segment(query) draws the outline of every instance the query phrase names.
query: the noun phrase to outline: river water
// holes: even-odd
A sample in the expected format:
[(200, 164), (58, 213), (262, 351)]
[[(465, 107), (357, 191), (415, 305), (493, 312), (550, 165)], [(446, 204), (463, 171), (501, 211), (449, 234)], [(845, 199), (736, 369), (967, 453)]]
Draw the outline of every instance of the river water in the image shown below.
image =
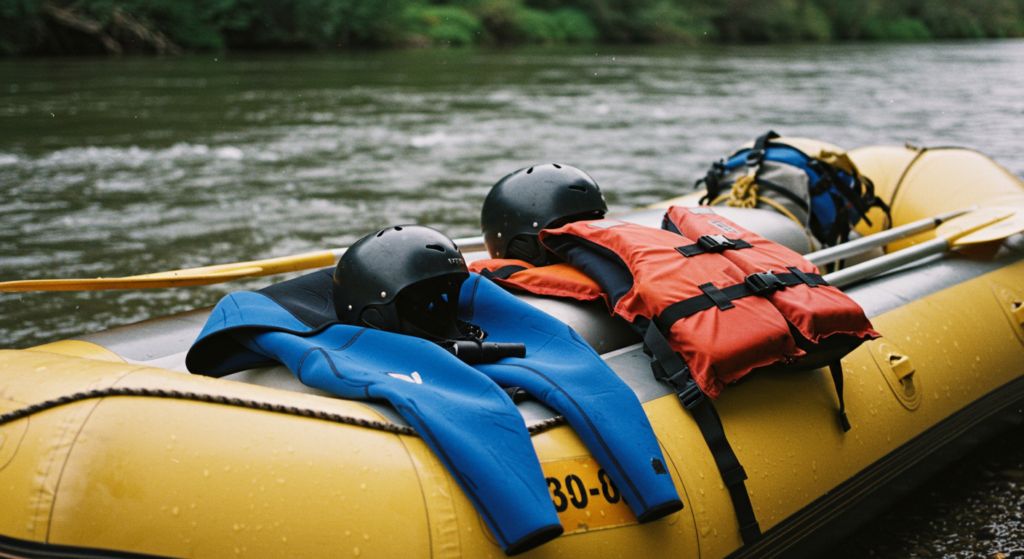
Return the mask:
[[(490, 186), (504, 174), (534, 163), (563, 162), (586, 170), (599, 182), (614, 212), (684, 193), (711, 163), (764, 131), (823, 139), (847, 148), (876, 144), (974, 147), (1024, 179), (1024, 40), (919, 44), (740, 47), (590, 47), (488, 51), (466, 49), (275, 55), (208, 55), (171, 58), (0, 60), (0, 279), (111, 277), (285, 255), (347, 245), (378, 227), (411, 222), (434, 226), (456, 237), (479, 234), (479, 207)], [(1, 347), (20, 348), (212, 304), (229, 291), (266, 285), (264, 279), (190, 289), (106, 292), (0, 294)], [(909, 548), (893, 535), (882, 548), (862, 549), (865, 554), (944, 554), (917, 541)], [(1019, 528), (1013, 546), (1024, 548)]]

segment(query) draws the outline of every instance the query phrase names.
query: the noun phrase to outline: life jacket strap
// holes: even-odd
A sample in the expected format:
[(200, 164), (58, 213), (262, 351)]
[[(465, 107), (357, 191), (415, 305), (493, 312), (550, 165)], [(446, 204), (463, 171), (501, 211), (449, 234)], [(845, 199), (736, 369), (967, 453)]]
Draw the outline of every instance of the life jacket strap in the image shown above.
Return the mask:
[(652, 321), (644, 333), (644, 343), (653, 355), (652, 368), (657, 378), (672, 387), (683, 407), (691, 413), (712, 455), (721, 476), (730, 494), (744, 544), (754, 543), (761, 538), (761, 532), (744, 482), (748, 477), (728, 441), (721, 420), (710, 399), (706, 397), (691, 375), (690, 370), (684, 359), (673, 350), (664, 336)]
[[(814, 277), (821, 279), (821, 277), (815, 274), (808, 274), (796, 267), (787, 267), (788, 270), (802, 282), (812, 288), (818, 287), (819, 283)], [(827, 285), (827, 283), (822, 282), (822, 284)]]
[(690, 257), (707, 253), (720, 253), (726, 250), (735, 250), (749, 248), (754, 248), (751, 244), (744, 240), (740, 239), (730, 239), (722, 235), (705, 235), (698, 238), (695, 244), (675, 248), (679, 253), (686, 257)]
[(851, 426), (845, 410), (845, 405), (843, 393), (843, 385), (844, 383), (842, 363), (838, 359), (829, 364), (830, 371), (837, 394), (839, 402), (839, 419), (841, 427), (844, 433), (850, 430)]
[(775, 274), (770, 272), (751, 274), (741, 283), (719, 289), (709, 283), (699, 286), (704, 294), (674, 303), (652, 319), (662, 333), (667, 335), (674, 323), (696, 313), (716, 307), (723, 311), (733, 307), (732, 301), (755, 295), (766, 295), (776, 290), (802, 285), (813, 287), (829, 285), (819, 274), (807, 273), (791, 266), (788, 273)]
[(511, 265), (507, 265), (493, 271), (485, 269), (480, 271), (480, 275), (490, 280), (498, 279), (505, 280), (514, 274), (529, 269), (524, 266)]

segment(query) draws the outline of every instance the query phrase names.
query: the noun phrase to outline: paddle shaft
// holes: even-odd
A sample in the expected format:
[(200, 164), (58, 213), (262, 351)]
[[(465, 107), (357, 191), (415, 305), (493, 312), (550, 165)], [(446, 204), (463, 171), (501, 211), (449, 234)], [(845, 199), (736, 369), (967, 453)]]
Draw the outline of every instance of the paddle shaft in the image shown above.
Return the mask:
[[(1009, 208), (989, 207), (973, 211), (938, 226), (935, 239), (823, 276), (826, 281), (835, 286), (841, 287), (925, 258), (934, 255), (943, 253), (950, 249), (979, 243), (1000, 240), (1024, 230), (1024, 219), (1020, 219), (1017, 211)], [(994, 230), (995, 234), (988, 234)]]
[(950, 247), (950, 241), (945, 238), (937, 238), (881, 257), (875, 258), (866, 262), (822, 276), (829, 284), (838, 287), (848, 285), (875, 275), (924, 258), (947, 251)]
[(934, 229), (946, 221), (974, 210), (977, 207), (945, 213), (932, 217), (923, 219), (845, 243), (808, 254), (803, 257), (816, 266), (819, 266), (847, 258), (913, 235)]

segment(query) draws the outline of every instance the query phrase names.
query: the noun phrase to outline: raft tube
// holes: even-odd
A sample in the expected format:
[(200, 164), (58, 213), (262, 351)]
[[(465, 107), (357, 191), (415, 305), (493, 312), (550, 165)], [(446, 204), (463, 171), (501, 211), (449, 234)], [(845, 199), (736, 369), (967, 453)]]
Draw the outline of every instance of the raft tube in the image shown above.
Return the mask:
[[(386, 405), (343, 400), (299, 384), (283, 366), (248, 370), (218, 380), (185, 374), (184, 357), (211, 310), (202, 309), (24, 350), (0, 350), (0, 556), (11, 557), (500, 557), (504, 554), (465, 495), (421, 439)], [(846, 404), (853, 429), (845, 434), (834, 425), (836, 398), (828, 370), (757, 374), (724, 392), (716, 405), (729, 439), (749, 478), (746, 483), (764, 538), (744, 547), (729, 496), (697, 426), (669, 388), (656, 382), (635, 335), (597, 302), (582, 303), (525, 295), (520, 297), (566, 322), (579, 332), (637, 394), (651, 422), (684, 508), (664, 519), (641, 525), (576, 434), (545, 406), (529, 400), (519, 405), (556, 504), (567, 503), (559, 517), (566, 533), (523, 557), (675, 556), (707, 559), (809, 555), (848, 533), (933, 473), (998, 431), (1021, 423), (1024, 398), (1024, 244), (1018, 235), (986, 251), (932, 258), (844, 290), (863, 307), (882, 338), (866, 343), (843, 359)], [(969, 150), (871, 147), (849, 153), (891, 207), (895, 225), (972, 205), (1024, 206), (1024, 185), (984, 156)], [(768, 212), (727, 208), (722, 214), (759, 234), (807, 253), (806, 236), (783, 217)], [(623, 218), (658, 227), (663, 210), (650, 209)], [(927, 233), (888, 247), (892, 251), (935, 235)], [(665, 203), (694, 204), (700, 193)]]

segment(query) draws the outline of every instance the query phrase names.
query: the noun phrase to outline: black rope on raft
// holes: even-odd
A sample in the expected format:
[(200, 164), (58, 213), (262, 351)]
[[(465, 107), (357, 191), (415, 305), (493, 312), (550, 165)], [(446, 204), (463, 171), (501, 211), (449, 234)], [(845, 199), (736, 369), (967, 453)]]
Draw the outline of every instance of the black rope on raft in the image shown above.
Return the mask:
[[(79, 392), (48, 400), (0, 415), (0, 425), (28, 417), (37, 413), (84, 400), (118, 396), (149, 397), (194, 401), (239, 407), (321, 420), (382, 431), (395, 434), (420, 437), (414, 428), (387, 422), (354, 417), (316, 410), (227, 396), (159, 389), (139, 388), (106, 388)], [(528, 431), (532, 436), (566, 423), (564, 416), (556, 416), (529, 426)]]

